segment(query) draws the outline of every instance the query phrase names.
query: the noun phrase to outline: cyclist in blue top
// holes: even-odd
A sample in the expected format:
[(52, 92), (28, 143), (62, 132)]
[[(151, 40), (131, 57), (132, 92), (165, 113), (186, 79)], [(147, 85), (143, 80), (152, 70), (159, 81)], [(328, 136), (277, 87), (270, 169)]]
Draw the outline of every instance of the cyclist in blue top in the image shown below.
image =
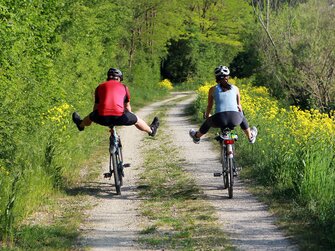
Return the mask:
[[(250, 128), (246, 119), (243, 114), (242, 107), (240, 101), (240, 95), (239, 90), (236, 86), (229, 83), (228, 81), (230, 72), (227, 66), (218, 66), (214, 71), (216, 79), (217, 85), (210, 88), (208, 95), (208, 102), (206, 111), (205, 116), (206, 119), (203, 123), (198, 131), (192, 129), (188, 132), (195, 144), (200, 142), (200, 137), (207, 133), (211, 127), (218, 128), (228, 128), (232, 129), (236, 126), (239, 125), (244, 132), (248, 138), (250, 143), (254, 143), (256, 139), (257, 133), (257, 128), (255, 127)], [(210, 114), (215, 102), (215, 113), (212, 117)]]

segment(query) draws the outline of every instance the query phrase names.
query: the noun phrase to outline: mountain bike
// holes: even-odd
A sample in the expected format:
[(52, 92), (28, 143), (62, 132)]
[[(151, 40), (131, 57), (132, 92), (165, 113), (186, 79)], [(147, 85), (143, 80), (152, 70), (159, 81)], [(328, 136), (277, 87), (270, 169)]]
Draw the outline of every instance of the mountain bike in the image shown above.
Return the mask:
[(129, 167), (131, 165), (129, 164), (124, 164), (123, 161), (122, 148), (121, 139), (117, 132), (115, 127), (114, 126), (110, 126), (110, 130), (109, 147), (110, 158), (109, 163), (109, 172), (105, 173), (104, 174), (104, 178), (109, 178), (110, 180), (113, 175), (114, 177), (114, 182), (117, 194), (121, 196), (121, 186), (123, 185), (124, 169), (125, 167)]
[(219, 177), (221, 176), (223, 177), (223, 181), (224, 189), (228, 189), (228, 194), (229, 198), (233, 198), (233, 194), (234, 176), (238, 175), (237, 174), (237, 172), (236, 163), (234, 157), (234, 151), (235, 149), (234, 144), (236, 140), (237, 142), (238, 136), (238, 135), (229, 128), (223, 128), (225, 129), (221, 129), (221, 133), (215, 138), (220, 144), (220, 145), (221, 150), (220, 161), (222, 165), (222, 172), (213, 173), (215, 177)]

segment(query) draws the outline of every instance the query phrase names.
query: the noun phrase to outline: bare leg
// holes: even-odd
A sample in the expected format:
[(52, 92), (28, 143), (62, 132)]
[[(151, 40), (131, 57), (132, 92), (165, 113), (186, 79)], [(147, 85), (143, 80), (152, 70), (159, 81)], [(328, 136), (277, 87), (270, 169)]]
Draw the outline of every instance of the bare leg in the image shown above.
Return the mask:
[(248, 129), (243, 130), (248, 139), (250, 140), (251, 138), (252, 137), (250, 128), (246, 128)]
[(136, 124), (135, 125), (139, 130), (144, 131), (148, 133), (152, 133), (152, 131), (148, 124), (140, 118), (138, 116), (138, 120)]
[(88, 117), (90, 116), (86, 116), (82, 121), (80, 124), (80, 127), (84, 128), (86, 126), (90, 126), (92, 124), (92, 120)]
[(205, 134), (200, 133), (202, 132), (197, 131), (195, 135), (196, 138), (200, 138)]

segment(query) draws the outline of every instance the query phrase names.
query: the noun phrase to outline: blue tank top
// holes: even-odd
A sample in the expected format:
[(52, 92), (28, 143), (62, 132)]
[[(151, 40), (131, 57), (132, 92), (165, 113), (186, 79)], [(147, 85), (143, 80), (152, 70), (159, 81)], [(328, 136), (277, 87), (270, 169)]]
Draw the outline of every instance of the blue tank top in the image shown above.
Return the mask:
[(238, 113), (237, 94), (237, 87), (233, 85), (231, 85), (231, 89), (227, 91), (223, 91), (220, 85), (218, 83), (215, 88), (213, 95), (213, 96), (215, 103), (215, 113), (230, 111), (237, 111)]

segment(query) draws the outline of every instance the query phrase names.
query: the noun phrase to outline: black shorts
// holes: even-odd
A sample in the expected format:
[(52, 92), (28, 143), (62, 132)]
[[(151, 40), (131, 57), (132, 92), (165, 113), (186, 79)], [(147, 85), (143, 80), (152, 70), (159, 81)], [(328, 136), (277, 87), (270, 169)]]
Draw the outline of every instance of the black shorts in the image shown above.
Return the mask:
[(210, 128), (212, 127), (217, 128), (221, 128), (223, 129), (227, 127), (231, 129), (232, 129), (239, 124), (242, 130), (246, 130), (249, 126), (247, 121), (242, 112), (228, 111), (227, 112), (223, 112), (217, 113), (210, 117), (206, 119), (204, 123), (200, 127), (199, 131), (203, 134), (207, 133)]
[(130, 112), (125, 112), (123, 115), (119, 116), (101, 116), (99, 115), (97, 110), (96, 110), (89, 114), (89, 118), (94, 122), (103, 126), (110, 126), (112, 125), (117, 126), (126, 125), (124, 126), (134, 125), (137, 121), (137, 116), (134, 114)]

